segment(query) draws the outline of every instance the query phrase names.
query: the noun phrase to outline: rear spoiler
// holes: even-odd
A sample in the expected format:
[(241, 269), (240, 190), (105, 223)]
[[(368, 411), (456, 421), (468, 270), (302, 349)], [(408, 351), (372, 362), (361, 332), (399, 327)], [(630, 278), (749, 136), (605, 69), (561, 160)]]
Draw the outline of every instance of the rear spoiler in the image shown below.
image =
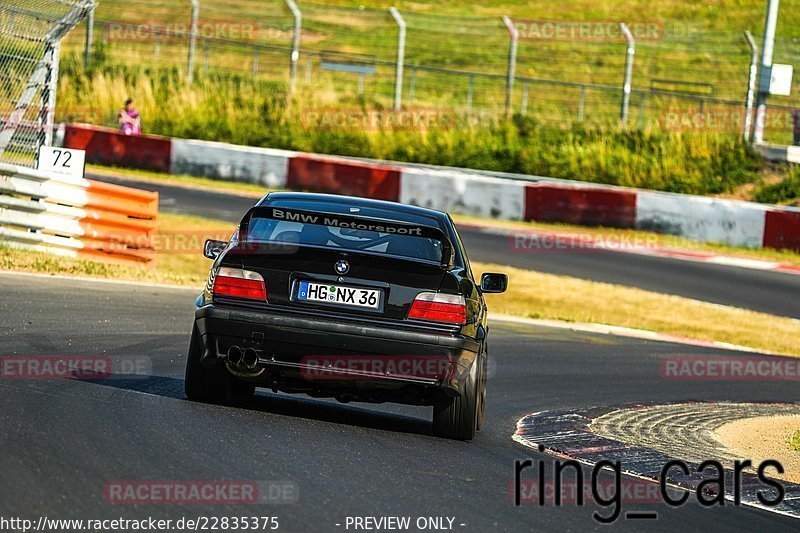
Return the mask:
[(240, 223), (239, 232), (239, 242), (248, 242), (248, 229), (253, 218), (264, 218), (343, 228), (434, 239), (442, 243), (442, 267), (452, 267), (454, 260), (454, 249), (450, 240), (442, 230), (436, 227), (388, 220), (357, 215), (309, 211), (268, 206), (255, 206), (247, 212)]

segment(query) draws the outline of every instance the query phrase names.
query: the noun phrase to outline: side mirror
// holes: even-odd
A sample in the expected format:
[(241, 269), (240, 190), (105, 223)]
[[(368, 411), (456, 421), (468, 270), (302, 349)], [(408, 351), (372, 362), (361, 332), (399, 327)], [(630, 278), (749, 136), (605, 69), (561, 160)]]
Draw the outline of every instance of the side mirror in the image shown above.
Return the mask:
[(484, 293), (504, 293), (508, 287), (508, 277), (506, 274), (496, 273), (484, 273), (481, 278), (481, 291)]
[(217, 258), (222, 252), (228, 244), (227, 242), (223, 241), (209, 239), (205, 241), (203, 253), (205, 257), (213, 260)]

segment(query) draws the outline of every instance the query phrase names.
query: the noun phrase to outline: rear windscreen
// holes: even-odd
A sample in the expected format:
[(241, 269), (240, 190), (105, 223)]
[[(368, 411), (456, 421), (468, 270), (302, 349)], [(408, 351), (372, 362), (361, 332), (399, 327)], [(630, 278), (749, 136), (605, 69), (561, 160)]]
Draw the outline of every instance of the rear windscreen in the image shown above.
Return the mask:
[(431, 238), (373, 231), (325, 226), (326, 225), (262, 218), (253, 218), (250, 223), (248, 233), (248, 240), (255, 242), (272, 242), (318, 246), (374, 253), (381, 253), (398, 256), (433, 261), (438, 263), (442, 261), (443, 246), (441, 242)]

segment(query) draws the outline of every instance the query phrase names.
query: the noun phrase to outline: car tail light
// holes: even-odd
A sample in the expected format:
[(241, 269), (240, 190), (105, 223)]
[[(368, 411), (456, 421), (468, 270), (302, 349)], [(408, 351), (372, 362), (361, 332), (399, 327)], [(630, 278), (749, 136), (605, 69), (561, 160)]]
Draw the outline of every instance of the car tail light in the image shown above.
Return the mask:
[(466, 324), (466, 305), (464, 297), (460, 295), (454, 295), (429, 292), (420, 293), (415, 299), (408, 314), (409, 318), (455, 324)]
[(265, 283), (263, 277), (259, 274), (255, 272), (247, 270), (225, 267), (220, 267), (214, 280), (213, 293), (214, 296), (219, 296), (239, 298), (264, 301), (267, 301), (267, 296)]

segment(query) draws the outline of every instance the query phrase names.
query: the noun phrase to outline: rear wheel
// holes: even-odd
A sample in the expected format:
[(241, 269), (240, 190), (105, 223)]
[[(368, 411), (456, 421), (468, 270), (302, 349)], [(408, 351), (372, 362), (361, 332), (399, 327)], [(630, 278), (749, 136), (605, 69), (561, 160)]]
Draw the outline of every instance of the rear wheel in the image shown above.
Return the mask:
[(486, 358), (481, 356), (476, 359), (471, 368), (465, 384), (465, 393), (455, 398), (447, 397), (440, 398), (434, 405), (433, 420), (434, 433), (438, 436), (452, 439), (469, 441), (473, 439), (483, 420), (483, 398), (485, 394), (484, 363)]
[(478, 407), (477, 424), (476, 428), (478, 432), (483, 428), (485, 417), (485, 407), (487, 383), (488, 367), (488, 355), (484, 350), (484, 354), (481, 358), (480, 378), (478, 384), (478, 399), (479, 403)]
[(202, 365), (201, 360), (204, 350), (197, 327), (194, 325), (192, 333), (188, 352), (185, 376), (185, 395), (189, 400), (210, 403), (223, 404), (230, 403), (234, 397), (234, 390), (233, 377), (223, 367), (216, 365), (209, 367)]

